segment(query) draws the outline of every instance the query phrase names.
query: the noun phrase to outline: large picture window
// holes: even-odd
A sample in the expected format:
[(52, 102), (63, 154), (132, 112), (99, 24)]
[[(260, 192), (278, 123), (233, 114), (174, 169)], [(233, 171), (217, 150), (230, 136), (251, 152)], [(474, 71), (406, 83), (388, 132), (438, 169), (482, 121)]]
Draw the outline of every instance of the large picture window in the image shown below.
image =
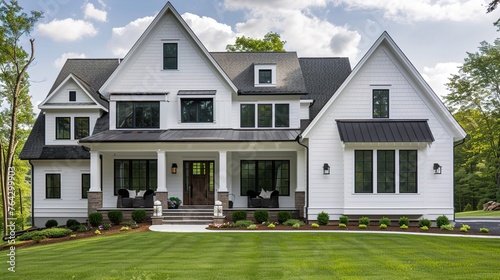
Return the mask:
[(71, 118), (69, 117), (56, 117), (56, 139), (62, 139), (60, 140), (67, 139), (71, 139)]
[(122, 188), (139, 191), (140, 190), (146, 190), (151, 189), (156, 190), (157, 184), (157, 160), (114, 160), (114, 193), (117, 194), (118, 190)]
[(355, 193), (373, 193), (373, 152), (370, 150), (355, 150)]
[(123, 101), (117, 103), (117, 118), (116, 128), (159, 128), (159, 117), (160, 111), (159, 107), (159, 102), (155, 101), (151, 102)]
[(185, 99), (181, 99), (181, 121), (184, 123), (206, 123), (213, 122), (213, 98), (187, 98)]
[(74, 120), (74, 130), (75, 128), (74, 134), (74, 138), (76, 139), (80, 139), (88, 136), (90, 128), (89, 127), (89, 118), (87, 117), (75, 117)]
[(82, 193), (81, 195), (83, 199), (87, 199), (88, 197), (88, 192), (90, 188), (90, 174), (82, 174), (81, 179), (81, 187)]
[(401, 150), (399, 153), (399, 179), (400, 193), (417, 193), (417, 151), (413, 150)]
[(178, 47), (177, 43), (164, 43), (163, 46), (163, 69), (178, 69)]
[(46, 188), (46, 198), (61, 198), (61, 175), (59, 174), (46, 174), (46, 184), (45, 182)]
[(389, 90), (383, 89), (385, 90), (378, 89), (377, 90), (373, 90), (373, 118), (389, 118)]
[(241, 172), (241, 195), (246, 196), (248, 190), (253, 190), (259, 193), (262, 189), (269, 191), (278, 190), (281, 197), (282, 196), (290, 196), (290, 161), (286, 160), (242, 160), (240, 164)]

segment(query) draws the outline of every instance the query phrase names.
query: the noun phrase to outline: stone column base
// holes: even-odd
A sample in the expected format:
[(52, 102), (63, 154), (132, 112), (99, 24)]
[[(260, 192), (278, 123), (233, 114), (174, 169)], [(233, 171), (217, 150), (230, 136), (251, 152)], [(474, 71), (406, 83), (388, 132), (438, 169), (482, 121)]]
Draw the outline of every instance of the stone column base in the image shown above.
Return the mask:
[(223, 224), (225, 221), (225, 216), (214, 216), (213, 219), (214, 222), (212, 223), (217, 224)]
[(299, 192), (295, 192), (295, 208), (299, 210), (299, 216), (302, 218), (304, 218), (305, 198), (305, 191), (297, 191)]
[(88, 203), (88, 213), (92, 213), (97, 212), (97, 209), (102, 208), (102, 192), (100, 191), (97, 192), (93, 191), (88, 191), (87, 196), (88, 194), (88, 199), (87, 197)]
[(160, 201), (163, 209), (164, 210), (168, 209), (168, 202), (167, 204), (168, 196), (168, 192), (158, 191), (156, 191), (156, 200)]
[(150, 219), (152, 219), (152, 225), (160, 225), (164, 222), (162, 222), (163, 220), (163, 216), (154, 216)]
[(229, 208), (229, 197), (228, 192), (218, 192), (218, 200), (222, 202), (223, 211)]

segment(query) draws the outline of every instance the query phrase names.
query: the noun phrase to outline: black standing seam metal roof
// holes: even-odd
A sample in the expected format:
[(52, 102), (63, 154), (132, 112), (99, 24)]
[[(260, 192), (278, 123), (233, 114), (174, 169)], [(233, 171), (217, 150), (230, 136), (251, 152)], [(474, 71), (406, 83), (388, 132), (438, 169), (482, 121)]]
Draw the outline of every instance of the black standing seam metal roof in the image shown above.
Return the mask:
[(427, 122), (427, 120), (336, 120), (341, 140), (344, 142), (433, 142), (434, 138)]

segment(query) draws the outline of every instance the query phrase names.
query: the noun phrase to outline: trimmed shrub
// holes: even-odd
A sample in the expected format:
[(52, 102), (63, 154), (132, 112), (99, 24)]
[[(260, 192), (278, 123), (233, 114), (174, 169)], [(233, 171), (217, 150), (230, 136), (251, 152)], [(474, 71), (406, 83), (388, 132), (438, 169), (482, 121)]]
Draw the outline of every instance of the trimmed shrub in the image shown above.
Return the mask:
[(329, 216), (326, 212), (322, 211), (324, 212), (319, 213), (317, 216), (318, 223), (321, 225), (327, 225), (329, 221)]
[(339, 217), (339, 223), (341, 224), (345, 224), (347, 227), (349, 220), (348, 216), (344, 215), (343, 215)]
[(268, 225), (268, 228), (275, 228), (276, 227), (275, 224), (271, 223)]
[(133, 220), (137, 223), (141, 223), (145, 221), (147, 216), (146, 213), (146, 211), (141, 209), (136, 210), (132, 211), (131, 216)]
[(103, 223), (102, 226), (103, 230), (109, 230), (111, 227), (112, 226), (108, 223)]
[(423, 231), (428, 231), (429, 227), (427, 226), (423, 226), (419, 228)]
[(238, 221), (242, 220), (246, 220), (247, 218), (247, 212), (243, 210), (232, 211), (232, 221), (236, 223)]
[(438, 229), (442, 227), (440, 226), (447, 225), (450, 223), (448, 218), (444, 215), (437, 217), (436, 221)]
[(286, 226), (294, 226), (292, 225), (299, 223), (297, 224), (303, 225), (305, 224), (301, 221), (297, 219), (289, 219), (283, 223)]
[(370, 224), (370, 219), (367, 217), (363, 217), (359, 218), (359, 225), (364, 225), (369, 226)]
[(45, 237), (44, 233), (41, 231), (29, 231), (31, 232), (27, 232), (18, 237), (19, 240), (22, 241), (31, 240), (36, 236), (41, 236)]
[(45, 239), (45, 236), (36, 235), (38, 236), (34, 236), (32, 239), (35, 243), (39, 243), (41, 240)]
[(339, 223), (339, 227), (342, 228), (347, 228), (347, 225), (343, 223)]
[(359, 224), (358, 228), (359, 227), (361, 229), (366, 229), (367, 227), (367, 225), (365, 224)]
[(74, 226), (80, 225), (80, 222), (76, 221), (78, 220), (72, 219), (68, 219), (66, 223), (66, 227), (71, 229)]
[(441, 225), (440, 228), (441, 230), (445, 230), (452, 231), (454, 228), (454, 226), (450, 224), (444, 224), (446, 225)]
[(391, 226), (391, 221), (390, 219), (386, 217), (381, 217), (383, 218), (379, 220), (379, 225), (385, 225), (387, 228), (387, 226)]
[(379, 226), (380, 229), (386, 229), (387, 228), (387, 224), (385, 224), (381, 223)]
[(404, 224), (400, 226), (400, 229), (408, 229), (408, 225)]
[(291, 215), (289, 211), (279, 211), (278, 214), (278, 221), (281, 225), (282, 224), (288, 220), (291, 219)]
[(52, 219), (48, 220), (47, 221), (45, 224), (45, 227), (48, 228), (56, 227), (58, 226), (58, 222), (56, 220)]
[(425, 227), (430, 228), (431, 226), (431, 221), (429, 219), (423, 218), (419, 220), (418, 225), (421, 228), (425, 226)]
[(111, 222), (111, 223), (115, 225), (119, 225), (123, 220), (123, 215), (122, 211), (118, 210), (112, 210), (108, 212), (108, 218)]
[(472, 207), (473, 206), (469, 203), (467, 204), (466, 204), (463, 210), (463, 212), (468, 212), (473, 210)]
[(43, 235), (49, 238), (59, 238), (64, 237), (71, 233), (72, 231), (72, 230), (64, 228), (52, 228), (48, 229), (42, 230)]
[(103, 218), (103, 217), (102, 213), (94, 212), (95, 213), (90, 213), (88, 217), (88, 220), (91, 225), (91, 226), (96, 227), (102, 224)]
[(90, 230), (91, 229), (90, 227), (88, 228), (85, 226), (81, 224), (81, 225), (78, 226), (75, 231), (80, 232), (85, 232)]
[(268, 221), (269, 219), (269, 211), (265, 210), (258, 210), (253, 213), (253, 217), (254, 216), (256, 222), (259, 224), (261, 224)]
[(235, 227), (247, 227), (255, 223), (252, 222), (254, 221), (246, 220), (240, 220), (236, 221), (233, 225)]
[(408, 228), (409, 224), (409, 218), (403, 216), (403, 217), (400, 218), (398, 222), (400, 226), (400, 227), (404, 225), (406, 225)]

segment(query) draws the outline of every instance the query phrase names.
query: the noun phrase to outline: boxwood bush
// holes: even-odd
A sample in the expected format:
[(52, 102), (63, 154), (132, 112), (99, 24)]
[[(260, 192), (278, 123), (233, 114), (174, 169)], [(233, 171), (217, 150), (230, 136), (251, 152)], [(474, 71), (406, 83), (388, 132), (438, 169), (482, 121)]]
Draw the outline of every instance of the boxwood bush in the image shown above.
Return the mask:
[(399, 223), (400, 226), (407, 225), (405, 226), (409, 226), (409, 218), (403, 216), (403, 217), (400, 218), (398, 223)]
[(123, 220), (123, 215), (122, 211), (118, 210), (112, 210), (108, 212), (108, 219), (115, 225), (119, 225)]
[(369, 226), (370, 224), (370, 219), (367, 217), (363, 217), (359, 218), (359, 225), (364, 225)]
[(90, 213), (88, 217), (89, 223), (92, 225), (90, 226), (96, 227), (102, 224), (103, 220), (103, 216), (102, 213), (94, 212), (95, 213)]
[(428, 228), (432, 227), (431, 226), (431, 222), (430, 220), (426, 218), (423, 218), (419, 220), (418, 225), (419, 227), (423, 227), (426, 226)]
[(283, 223), (284, 225), (289, 226), (294, 226), (292, 225), (299, 223), (297, 224), (304, 225), (304, 222), (301, 221), (297, 219), (289, 219)]
[(442, 227), (440, 226), (447, 225), (450, 223), (448, 218), (444, 215), (437, 217), (436, 221), (438, 229)]
[(382, 217), (379, 221), (379, 225), (382, 225), (391, 226), (391, 221), (390, 219), (386, 217)]
[(323, 211), (317, 215), (317, 220), (320, 225), (327, 225), (329, 221), (329, 215), (325, 212)]
[(235, 222), (242, 220), (246, 220), (247, 218), (247, 212), (243, 210), (237, 210), (232, 212), (232, 221)]
[(268, 221), (269, 217), (269, 214), (267, 210), (256, 210), (254, 213), (254, 217), (257, 223), (260, 224)]
[(25, 233), (19, 237), (19, 240), (22, 241), (31, 240), (36, 237), (51, 238), (59, 238), (67, 236), (68, 234), (72, 232), (70, 229), (62, 228), (49, 228), (39, 231), (33, 231)]
[(58, 226), (58, 222), (57, 221), (53, 219), (49, 219), (45, 224), (45, 227), (48, 228), (56, 227)]
[(80, 225), (80, 222), (76, 221), (78, 220), (72, 219), (68, 219), (66, 223), (66, 227), (69, 228), (73, 228), (71, 227), (76, 226)]
[(343, 224), (347, 226), (349, 221), (349, 220), (348, 216), (344, 215), (343, 215), (339, 217), (339, 224)]
[(289, 211), (279, 211), (278, 214), (278, 221), (281, 225), (282, 224), (288, 220), (291, 219), (291, 215)]
[(131, 216), (133, 220), (137, 223), (141, 223), (145, 221), (147, 216), (146, 213), (146, 211), (141, 209), (136, 210), (132, 211)]

